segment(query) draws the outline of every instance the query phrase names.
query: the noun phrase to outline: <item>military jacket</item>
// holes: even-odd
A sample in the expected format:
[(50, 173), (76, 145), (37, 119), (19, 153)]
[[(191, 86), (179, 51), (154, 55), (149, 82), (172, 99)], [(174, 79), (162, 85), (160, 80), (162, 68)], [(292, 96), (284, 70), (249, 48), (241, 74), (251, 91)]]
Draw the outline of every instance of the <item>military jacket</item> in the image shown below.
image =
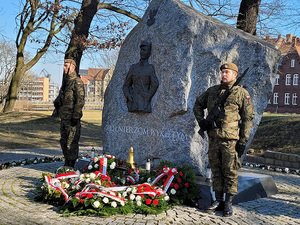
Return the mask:
[(82, 109), (84, 105), (85, 92), (84, 91), (84, 85), (80, 77), (78, 76), (77, 76), (76, 72), (72, 72), (74, 73), (69, 74), (66, 80), (64, 81), (65, 83), (58, 97), (60, 99), (61, 105), (59, 108), (59, 115), (60, 119), (68, 120), (73, 119), (80, 119), (82, 116)]
[[(208, 135), (210, 136), (227, 139), (232, 139), (239, 140), (240, 144), (245, 145), (249, 139), (249, 135), (254, 115), (254, 108), (249, 94), (247, 90), (239, 85), (233, 87), (230, 94), (221, 108), (222, 113), (226, 116), (223, 119), (219, 118), (215, 121), (218, 127), (208, 131)], [(234, 80), (228, 83), (222, 83), (209, 88), (209, 89), (197, 98), (193, 109), (196, 119), (198, 123), (203, 119), (205, 114), (203, 110), (207, 109), (208, 113), (212, 110), (222, 95), (227, 89), (232, 87), (236, 80)]]

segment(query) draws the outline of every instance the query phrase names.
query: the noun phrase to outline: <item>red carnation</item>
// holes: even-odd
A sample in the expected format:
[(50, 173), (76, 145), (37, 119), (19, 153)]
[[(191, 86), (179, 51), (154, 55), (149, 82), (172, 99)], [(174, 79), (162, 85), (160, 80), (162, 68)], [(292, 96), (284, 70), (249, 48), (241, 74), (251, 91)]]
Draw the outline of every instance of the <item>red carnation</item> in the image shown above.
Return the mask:
[(83, 200), (81, 199), (78, 201), (82, 204), (83, 204)]
[(177, 183), (180, 183), (182, 182), (182, 179), (180, 178), (179, 177), (177, 181), (179, 182)]
[(139, 196), (142, 198), (144, 198), (144, 195), (142, 194)]
[(189, 183), (185, 183), (185, 185), (188, 189), (189, 186)]
[(147, 205), (150, 205), (151, 203), (151, 199), (146, 199), (146, 201), (145, 201)]
[(172, 183), (171, 182), (170, 187), (173, 187), (175, 185)]
[(179, 187), (179, 185), (177, 184), (174, 185), (175, 190), (177, 190)]
[(183, 176), (183, 174), (181, 170), (180, 172), (180, 176)]
[(128, 172), (129, 174), (132, 173), (132, 169), (129, 169)]
[(147, 187), (144, 188), (145, 192), (147, 192), (151, 191), (151, 188)]
[(159, 201), (156, 199), (154, 199), (152, 203), (155, 205), (158, 205)]
[(87, 198), (93, 198), (93, 194), (89, 194), (88, 193)]

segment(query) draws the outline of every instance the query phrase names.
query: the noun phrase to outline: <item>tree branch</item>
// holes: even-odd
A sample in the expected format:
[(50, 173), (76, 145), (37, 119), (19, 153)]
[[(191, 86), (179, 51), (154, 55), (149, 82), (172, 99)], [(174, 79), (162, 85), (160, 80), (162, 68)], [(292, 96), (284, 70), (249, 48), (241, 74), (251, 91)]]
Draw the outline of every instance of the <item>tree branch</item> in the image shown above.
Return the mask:
[(120, 14), (126, 15), (126, 16), (135, 20), (138, 22), (142, 21), (141, 20), (141, 18), (134, 14), (126, 10), (118, 8), (114, 6), (111, 5), (113, 4), (105, 3), (99, 3), (97, 8), (98, 10), (101, 9), (105, 9), (110, 10), (116, 12)]

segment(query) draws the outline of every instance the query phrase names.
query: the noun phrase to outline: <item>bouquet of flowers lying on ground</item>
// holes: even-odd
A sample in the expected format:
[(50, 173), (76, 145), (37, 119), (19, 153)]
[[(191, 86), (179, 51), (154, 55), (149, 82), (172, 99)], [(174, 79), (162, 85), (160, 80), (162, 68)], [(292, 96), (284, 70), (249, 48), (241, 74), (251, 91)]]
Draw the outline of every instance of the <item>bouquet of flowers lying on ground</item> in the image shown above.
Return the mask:
[(64, 216), (73, 215), (98, 215), (107, 216), (117, 214), (139, 213), (148, 214), (157, 214), (166, 210), (175, 204), (183, 204), (191, 203), (199, 198), (199, 192), (197, 188), (194, 174), (191, 168), (186, 166), (176, 168), (170, 162), (164, 161), (160, 165), (155, 171), (145, 171), (137, 169), (132, 170), (129, 166), (121, 169), (117, 167), (115, 156), (105, 155), (93, 158), (88, 165), (80, 172), (68, 167), (60, 167), (56, 172), (55, 177), (48, 173), (43, 173), (43, 184), (38, 187), (38, 193), (35, 199), (39, 201), (43, 201), (60, 207), (60, 211)]

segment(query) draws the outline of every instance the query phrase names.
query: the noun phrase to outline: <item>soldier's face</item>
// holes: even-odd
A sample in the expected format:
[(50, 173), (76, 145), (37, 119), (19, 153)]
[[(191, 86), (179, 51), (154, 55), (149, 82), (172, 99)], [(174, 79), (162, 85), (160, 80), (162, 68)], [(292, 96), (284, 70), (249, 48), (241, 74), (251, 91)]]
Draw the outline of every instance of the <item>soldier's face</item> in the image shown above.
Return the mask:
[(64, 63), (64, 65), (63, 69), (65, 74), (69, 73), (69, 74), (73, 72), (75, 68), (75, 66), (73, 64), (69, 63)]
[(141, 46), (140, 49), (140, 55), (141, 59), (147, 59), (149, 58), (151, 54), (151, 50), (149, 46)]
[(228, 69), (223, 69), (221, 72), (221, 77), (223, 82), (230, 82), (234, 80), (235, 78), (236, 80), (237, 74), (235, 71)]

